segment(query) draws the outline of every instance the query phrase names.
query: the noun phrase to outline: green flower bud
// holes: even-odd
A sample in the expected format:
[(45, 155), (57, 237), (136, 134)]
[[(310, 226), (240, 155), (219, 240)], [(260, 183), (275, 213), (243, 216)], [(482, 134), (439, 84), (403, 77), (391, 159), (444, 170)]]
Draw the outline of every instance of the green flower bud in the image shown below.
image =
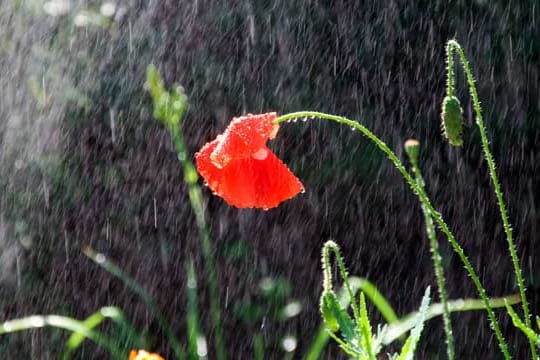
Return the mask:
[(407, 154), (411, 163), (411, 164), (415, 165), (417, 164), (420, 150), (420, 142), (414, 139), (409, 139), (405, 141), (404, 146), (405, 151)]
[(462, 139), (462, 132), (464, 119), (463, 118), (463, 111), (460, 104), (459, 100), (454, 96), (446, 96), (443, 101), (442, 108), (441, 119), (442, 117), (442, 128), (444, 136), (448, 139), (449, 143), (455, 146), (461, 146), (463, 142)]
[(339, 303), (333, 291), (326, 291), (321, 295), (320, 302), (320, 310), (324, 321), (327, 327), (333, 332), (338, 331), (340, 327), (337, 319), (334, 313), (336, 306), (339, 306)]

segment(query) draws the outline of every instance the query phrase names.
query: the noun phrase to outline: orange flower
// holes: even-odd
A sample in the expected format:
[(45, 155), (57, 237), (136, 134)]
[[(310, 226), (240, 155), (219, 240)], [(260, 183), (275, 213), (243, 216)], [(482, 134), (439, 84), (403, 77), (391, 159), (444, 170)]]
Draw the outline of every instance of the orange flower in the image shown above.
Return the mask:
[(303, 190), (303, 186), (300, 181), (266, 145), (267, 140), (275, 138), (280, 125), (272, 123), (277, 117), (276, 112), (256, 115), (249, 114), (245, 116), (234, 118), (225, 131), (214, 140), (204, 145), (196, 155), (197, 170), (206, 181), (211, 190), (217, 195), (223, 198), (228, 204), (241, 208), (260, 208), (267, 209), (275, 207), (281, 202), (293, 197)]
[(143, 350), (132, 350), (129, 356), (129, 360), (165, 360), (164, 358), (157, 354), (151, 353), (149, 353)]

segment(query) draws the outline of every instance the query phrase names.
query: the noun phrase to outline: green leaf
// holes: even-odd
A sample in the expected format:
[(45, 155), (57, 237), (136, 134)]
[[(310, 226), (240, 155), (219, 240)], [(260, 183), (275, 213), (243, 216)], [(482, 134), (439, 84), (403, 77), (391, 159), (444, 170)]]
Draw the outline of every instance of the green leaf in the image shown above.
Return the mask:
[(367, 308), (364, 294), (362, 291), (360, 294), (360, 322), (359, 327), (361, 334), (361, 344), (364, 349), (366, 349), (367, 353), (372, 357), (374, 355), (373, 351), (372, 334), (372, 330), (367, 311)]
[[(140, 348), (141, 346), (138, 335), (129, 322), (125, 318), (121, 310), (115, 307), (104, 307), (94, 313), (81, 322), (81, 323), (89, 329), (94, 329), (106, 319), (110, 319), (118, 325), (120, 329), (134, 347)], [(86, 338), (83, 334), (74, 332), (70, 337), (66, 343), (61, 359), (65, 360), (69, 359), (82, 344)]]
[(324, 320), (328, 328), (333, 332), (339, 330), (347, 343), (357, 344), (359, 339), (358, 333), (354, 322), (347, 312), (342, 308), (333, 291), (326, 291), (321, 298), (321, 311)]
[(90, 328), (83, 322), (72, 318), (55, 315), (34, 315), (24, 318), (16, 319), (0, 323), (0, 335), (26, 330), (45, 327), (50, 327), (63, 329), (82, 335), (83, 337), (91, 340), (100, 346), (108, 350), (114, 359), (120, 360), (125, 358), (125, 355), (121, 349), (113, 342), (111, 338), (95, 330)]
[(410, 335), (406, 341), (399, 356), (396, 360), (412, 360), (413, 358), (416, 347), (421, 335), (426, 317), (430, 300), (430, 286), (426, 290), (422, 300), (420, 308), (416, 317), (416, 323)]
[[(316, 360), (320, 358), (321, 354), (329, 340), (330, 336), (329, 329), (324, 320), (324, 315), (323, 318), (323, 323), (319, 328), (318, 332), (308, 350), (303, 360)], [(338, 300), (340, 304), (343, 308), (347, 308), (350, 303), (350, 298), (346, 289), (342, 287), (338, 294)], [(362, 282), (360, 278), (355, 277), (351, 277), (350, 282), (352, 289), (353, 293), (356, 294), (358, 290), (362, 288), (362, 285), (367, 283), (373, 286), (370, 282), (366, 280), (366, 283)]]
[(147, 87), (153, 101), (154, 107), (153, 115), (159, 122), (171, 129), (179, 126), (188, 105), (187, 98), (181, 86), (174, 86), (170, 93), (165, 89), (163, 81), (158, 71), (153, 65), (149, 65), (147, 69)]
[(156, 302), (140, 284), (130, 277), (118, 266), (109, 260), (102, 254), (87, 246), (82, 249), (83, 254), (89, 258), (100, 267), (123, 282), (125, 286), (137, 294), (157, 320), (158, 324), (167, 338), (172, 349), (176, 357), (181, 360), (185, 359), (185, 354), (181, 344), (177, 337), (168, 320), (161, 311)]
[(334, 315), (333, 308), (337, 302), (337, 299), (335, 299), (335, 294), (331, 291), (327, 291), (322, 294), (320, 301), (320, 309), (322, 316), (324, 322), (328, 330), (333, 332), (337, 332), (340, 327), (337, 319)]
[(508, 313), (511, 318), (514, 325), (516, 327), (522, 331), (526, 336), (534, 342), (536, 343), (536, 346), (540, 347), (540, 335), (535, 333), (532, 329), (526, 326), (520, 318), (519, 316), (508, 303), (505, 303)]
[(157, 69), (153, 65), (149, 65), (147, 69), (147, 83), (148, 89), (153, 100), (156, 101), (161, 98), (164, 93), (166, 93), (161, 77)]

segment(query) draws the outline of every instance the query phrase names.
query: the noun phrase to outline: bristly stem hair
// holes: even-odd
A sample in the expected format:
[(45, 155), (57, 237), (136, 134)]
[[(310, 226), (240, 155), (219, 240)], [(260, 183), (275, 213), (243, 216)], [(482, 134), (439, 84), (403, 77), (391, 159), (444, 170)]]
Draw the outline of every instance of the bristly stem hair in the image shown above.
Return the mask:
[[(468, 61), (463, 50), (457, 41), (453, 40), (449, 40), (446, 45), (447, 63), (447, 96), (453, 96), (455, 80), (453, 61), (453, 53), (457, 52), (467, 79), (469, 90), (471, 96), (476, 117), (476, 122), (480, 132), (483, 151), (486, 159), (502, 220), (510, 254), (519, 289), (526, 326), (531, 328), (531, 323), (529, 307), (526, 295), (526, 290), (513, 238), (512, 231), (496, 170), (495, 162), (489, 147), (489, 142), (486, 133), (481, 108), (473, 75)], [(531, 349), (532, 359), (537, 360), (538, 358), (534, 342), (529, 339)]]
[(486, 309), (491, 326), (493, 328), (501, 350), (506, 360), (511, 358), (505, 341), (485, 290), (478, 276), (464, 252), (440, 214), (435, 209), (425, 192), (416, 182), (411, 176), (397, 156), (384, 142), (368, 129), (359, 123), (343, 117), (324, 113), (309, 111), (301, 111), (279, 116), (274, 123), (280, 123), (295, 119), (313, 119), (318, 118), (337, 122), (358, 130), (374, 143), (381, 151), (383, 151), (397, 169), (428, 211), (441, 230), (447, 237), (451, 245), (460, 258), (471, 278)]

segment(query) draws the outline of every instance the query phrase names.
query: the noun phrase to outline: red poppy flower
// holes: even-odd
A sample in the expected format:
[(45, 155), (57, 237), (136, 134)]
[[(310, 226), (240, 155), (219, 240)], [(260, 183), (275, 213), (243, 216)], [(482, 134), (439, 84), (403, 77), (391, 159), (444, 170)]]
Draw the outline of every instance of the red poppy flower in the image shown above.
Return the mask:
[(299, 180), (266, 145), (267, 140), (274, 139), (280, 126), (273, 123), (277, 116), (276, 112), (257, 115), (250, 115), (234, 118), (225, 131), (214, 140), (206, 144), (196, 155), (196, 163), (198, 171), (214, 193), (221, 197), (228, 203), (239, 208), (260, 208), (267, 209), (275, 207), (283, 201), (291, 198), (303, 190), (303, 185)]

